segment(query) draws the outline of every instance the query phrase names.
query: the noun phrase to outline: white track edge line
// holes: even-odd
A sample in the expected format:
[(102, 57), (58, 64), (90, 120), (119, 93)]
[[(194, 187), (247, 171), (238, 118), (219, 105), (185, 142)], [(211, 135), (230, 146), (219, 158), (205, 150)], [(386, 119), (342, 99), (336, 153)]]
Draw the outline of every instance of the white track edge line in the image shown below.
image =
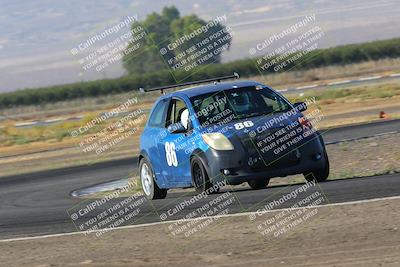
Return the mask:
[(359, 81), (365, 81), (377, 79), (380, 79), (384, 76), (371, 76), (367, 77), (362, 77), (357, 80)]
[(349, 83), (352, 81), (350, 80), (345, 80), (343, 81), (331, 82), (326, 85), (338, 85), (342, 84)]
[[(4, 239), (0, 240), (0, 243), (20, 241), (24, 241), (57, 237), (84, 234), (87, 232), (83, 231), (78, 231), (76, 232), (71, 232), (52, 234), (35, 236)], [(400, 196), (393, 196), (391, 197), (375, 198), (371, 199), (351, 201), (314, 206), (313, 208), (319, 208), (337, 206), (341, 206), (359, 204), (382, 201), (385, 200), (391, 200), (400, 199)], [(234, 217), (246, 216), (276, 212), (285, 210), (289, 210), (289, 208), (280, 209), (270, 210), (262, 212), (249, 212), (229, 214), (223, 215), (209, 216), (196, 218), (186, 219), (183, 221), (190, 221), (206, 219), (212, 218), (217, 219), (217, 218)], [(110, 231), (136, 228), (145, 227), (164, 224), (177, 222), (179, 220), (172, 220), (170, 221), (164, 221), (160, 222), (148, 223), (136, 225), (130, 225), (113, 228), (108, 231)], [(100, 229), (89, 232), (94, 233), (103, 231), (105, 229)], [(303, 206), (298, 208), (290, 208), (290, 210), (295, 210), (304, 208)]]
[(313, 88), (314, 88), (322, 85), (319, 84), (314, 84), (310, 85), (307, 85), (295, 88), (293, 89), (298, 90)]

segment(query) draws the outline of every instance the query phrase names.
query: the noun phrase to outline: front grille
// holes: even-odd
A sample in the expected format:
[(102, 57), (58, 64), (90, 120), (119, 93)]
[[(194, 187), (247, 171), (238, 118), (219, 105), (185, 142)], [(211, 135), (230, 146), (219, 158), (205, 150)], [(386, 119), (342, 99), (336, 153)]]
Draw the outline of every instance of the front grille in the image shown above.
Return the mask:
[(300, 159), (299, 155), (299, 151), (293, 147), (283, 151), (277, 154), (273, 153), (275, 148), (267, 149), (262, 150), (263, 146), (259, 147), (257, 142), (262, 142), (265, 147), (266, 143), (262, 141), (267, 139), (267, 137), (276, 134), (274, 133), (278, 131), (282, 128), (268, 129), (270, 131), (258, 134), (253, 138), (251, 138), (247, 135), (241, 136), (240, 139), (244, 147), (248, 154), (250, 164), (248, 164), (251, 169), (256, 171), (259, 170), (272, 170), (284, 168), (293, 166), (299, 163)]
[(261, 159), (256, 163), (250, 166), (249, 166), (251, 170), (258, 171), (273, 170), (285, 168), (294, 166), (298, 164), (300, 160), (298, 159), (293, 159), (290, 155), (286, 155), (280, 158), (277, 158), (271, 161), (267, 160), (261, 160)]

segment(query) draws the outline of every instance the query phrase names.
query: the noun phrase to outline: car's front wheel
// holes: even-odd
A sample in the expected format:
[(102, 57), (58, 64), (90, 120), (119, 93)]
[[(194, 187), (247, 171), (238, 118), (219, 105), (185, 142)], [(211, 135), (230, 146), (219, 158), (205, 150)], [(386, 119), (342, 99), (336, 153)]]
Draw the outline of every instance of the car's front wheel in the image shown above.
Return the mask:
[(192, 176), (193, 184), (197, 192), (200, 193), (205, 192), (209, 194), (213, 193), (217, 193), (219, 190), (219, 188), (214, 188), (212, 184), (209, 179), (207, 172), (200, 159), (196, 158), (193, 158), (191, 162), (191, 172)]
[(247, 182), (250, 187), (254, 190), (264, 189), (268, 186), (270, 178), (267, 179), (254, 179)]
[(310, 182), (314, 180), (317, 182), (322, 182), (326, 181), (329, 176), (330, 170), (329, 160), (326, 151), (325, 153), (325, 164), (324, 168), (319, 169), (315, 170), (305, 173), (303, 173), (304, 176), (307, 181)]
[(149, 199), (162, 199), (166, 197), (167, 193), (167, 189), (160, 189), (154, 180), (154, 174), (152, 168), (150, 164), (147, 160), (143, 158), (140, 162), (139, 168), (140, 172), (140, 179), (142, 187), (143, 192), (146, 198)]

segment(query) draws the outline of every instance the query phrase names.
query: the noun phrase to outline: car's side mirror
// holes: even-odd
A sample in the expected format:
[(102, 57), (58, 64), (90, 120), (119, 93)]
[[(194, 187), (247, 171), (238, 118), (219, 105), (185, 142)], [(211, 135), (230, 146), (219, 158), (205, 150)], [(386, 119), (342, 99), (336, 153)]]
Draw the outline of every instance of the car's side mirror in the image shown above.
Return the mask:
[(168, 128), (167, 128), (169, 132), (174, 134), (177, 133), (184, 133), (188, 130), (181, 124), (183, 123), (177, 122), (179, 123), (174, 123), (168, 126)]
[(301, 112), (307, 110), (307, 104), (304, 102), (296, 102), (295, 104), (294, 102), (294, 107), (297, 111)]

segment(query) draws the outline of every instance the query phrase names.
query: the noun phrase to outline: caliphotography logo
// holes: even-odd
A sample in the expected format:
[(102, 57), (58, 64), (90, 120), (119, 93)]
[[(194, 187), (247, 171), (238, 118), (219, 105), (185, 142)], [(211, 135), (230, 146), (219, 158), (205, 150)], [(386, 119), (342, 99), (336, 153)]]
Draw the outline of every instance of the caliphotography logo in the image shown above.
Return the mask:
[(400, 37), (398, 29), (400, 22), (398, 1), (347, 0), (343, 1), (177, 1), (40, 1), (2, 1), (0, 40), (0, 266), (310, 266), (400, 266), (399, 234), (400, 174)]

